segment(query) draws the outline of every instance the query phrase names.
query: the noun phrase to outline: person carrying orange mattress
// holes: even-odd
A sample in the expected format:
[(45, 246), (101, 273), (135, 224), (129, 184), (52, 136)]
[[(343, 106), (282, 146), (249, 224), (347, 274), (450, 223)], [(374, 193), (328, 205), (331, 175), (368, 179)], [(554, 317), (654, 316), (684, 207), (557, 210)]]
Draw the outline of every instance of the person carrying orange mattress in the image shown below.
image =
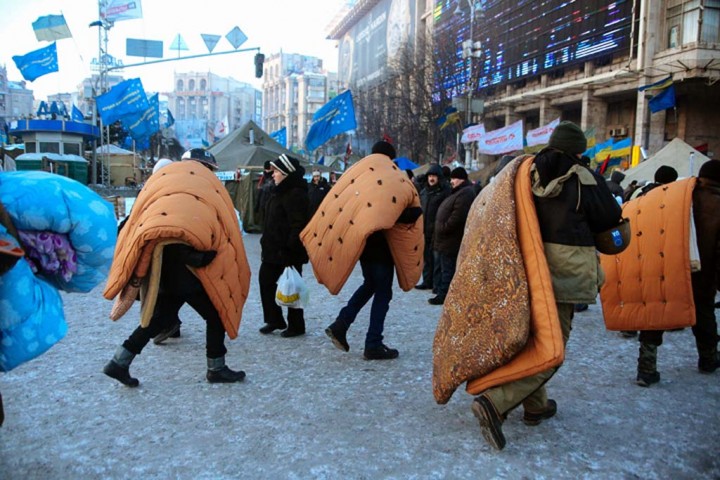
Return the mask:
[[(337, 244), (342, 246), (347, 256), (345, 265), (351, 269), (359, 257), (364, 282), (340, 311), (336, 320), (324, 330), (336, 347), (345, 352), (349, 351), (346, 333), (362, 308), (373, 298), (369, 325), (365, 340), (364, 356), (366, 360), (396, 359), (400, 354), (397, 349), (387, 347), (383, 342), (384, 323), (392, 296), (392, 285), (396, 268), (400, 285), (406, 291), (412, 288), (420, 277), (422, 248), (421, 208), (417, 192), (405, 173), (392, 162), (396, 155), (394, 147), (386, 141), (379, 141), (372, 148), (373, 155), (366, 157), (351, 168), (331, 191), (302, 236), (320, 280), (326, 277), (326, 270), (338, 270), (326, 267), (319, 261), (329, 255), (319, 243), (327, 247), (333, 244), (331, 235), (323, 235), (319, 220), (334, 211), (352, 216), (344, 222), (340, 221), (341, 215), (336, 215), (335, 230), (331, 223), (326, 233), (347, 229)], [(376, 230), (369, 230), (371, 222), (369, 216), (384, 220), (385, 226)], [(345, 268), (341, 282), (327, 281), (326, 285), (343, 283), (350, 271)], [(320, 234), (321, 242), (312, 242)]]
[[(141, 323), (117, 350), (102, 372), (129, 387), (137, 387), (140, 381), (130, 375), (129, 367), (135, 356), (140, 354), (151, 339), (170, 326), (180, 306), (187, 302), (206, 322), (207, 381), (211, 383), (234, 383), (244, 380), (245, 372), (231, 370), (225, 363), (226, 348), (224, 342), (226, 332), (232, 339), (237, 336), (243, 307), (249, 291), (250, 272), (235, 211), (228, 194), (212, 171), (218, 167), (214, 156), (203, 149), (191, 149), (182, 156), (182, 160), (164, 168), (150, 178), (141, 192), (119, 237), (112, 266), (104, 294), (107, 299), (128, 297), (132, 301), (138, 293), (128, 286), (144, 286)], [(121, 300), (119, 309), (110, 315), (115, 320), (124, 314), (128, 307)]]
[[(698, 251), (700, 259), (700, 270), (691, 273), (692, 297), (695, 307), (695, 323), (692, 327), (698, 353), (698, 369), (700, 373), (710, 374), (716, 371), (720, 365), (720, 358), (718, 354), (718, 334), (715, 313), (715, 298), (718, 287), (718, 276), (720, 272), (720, 218), (720, 161), (712, 160), (702, 165), (699, 171), (697, 181), (692, 192), (692, 213), (696, 231)], [(642, 330), (639, 336), (640, 343), (636, 381), (639, 386), (647, 387), (660, 381), (660, 374), (657, 370), (657, 351), (663, 340), (663, 330)]]
[[(564, 121), (559, 124), (552, 134), (547, 147), (536, 155), (530, 168), (533, 198), (554, 295), (564, 344), (569, 339), (575, 303), (595, 303), (603, 277), (596, 252), (594, 234), (607, 230), (618, 224), (621, 218), (621, 208), (610, 192), (602, 176), (583, 166), (579, 159), (586, 148), (586, 139), (581, 129), (572, 122)], [(501, 427), (508, 412), (522, 404), (524, 408), (523, 422), (532, 426), (555, 415), (557, 408), (556, 402), (548, 397), (545, 384), (558, 369), (559, 365), (536, 374), (488, 388), (475, 398), (472, 405), (472, 412), (478, 418), (483, 436), (491, 446), (499, 450), (507, 444)], [(502, 258), (488, 258), (487, 261), (502, 262)]]

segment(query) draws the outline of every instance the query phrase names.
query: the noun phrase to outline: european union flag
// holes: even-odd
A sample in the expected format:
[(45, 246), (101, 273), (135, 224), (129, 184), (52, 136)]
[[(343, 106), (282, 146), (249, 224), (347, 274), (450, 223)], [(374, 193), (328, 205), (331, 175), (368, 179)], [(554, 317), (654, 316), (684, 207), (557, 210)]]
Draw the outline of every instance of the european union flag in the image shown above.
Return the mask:
[(23, 56), (13, 56), (12, 58), (24, 79), (32, 82), (39, 77), (49, 73), (58, 72), (58, 62), (56, 44), (54, 41), (53, 43), (38, 50), (33, 51)]
[(149, 107), (145, 111), (133, 113), (122, 118), (121, 122), (126, 129), (130, 132), (130, 136), (136, 141), (140, 141), (148, 138), (160, 130), (159, 121), (159, 104), (158, 95), (157, 93), (148, 98)]
[(313, 151), (334, 136), (356, 128), (356, 123), (353, 103), (351, 91), (347, 90), (331, 100), (316, 112), (313, 117), (313, 122), (305, 140), (306, 147), (309, 151)]
[(121, 82), (107, 92), (97, 97), (96, 101), (98, 112), (104, 124), (109, 125), (127, 116), (137, 112), (144, 112), (150, 107), (140, 79), (136, 78)]
[(284, 127), (274, 132), (270, 133), (270, 137), (272, 138), (284, 147), (287, 147), (287, 129), (288, 128)]
[(71, 117), (72, 121), (79, 122), (83, 122), (84, 120), (84, 116), (82, 112), (78, 109), (78, 107), (73, 104)]

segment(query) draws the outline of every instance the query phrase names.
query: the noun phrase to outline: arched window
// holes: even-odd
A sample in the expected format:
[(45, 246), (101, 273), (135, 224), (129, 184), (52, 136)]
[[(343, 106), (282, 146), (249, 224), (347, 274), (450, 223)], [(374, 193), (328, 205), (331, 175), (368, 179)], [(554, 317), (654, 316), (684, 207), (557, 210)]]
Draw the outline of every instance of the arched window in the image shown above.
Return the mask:
[(189, 91), (193, 91), (195, 88), (195, 81), (194, 79), (190, 79), (188, 83), (188, 89)]
[(207, 83), (206, 79), (201, 79), (200, 84), (200, 89), (201, 91), (205, 91), (207, 87)]
[(184, 83), (182, 79), (181, 79), (177, 81), (177, 88), (176, 86), (177, 91), (183, 91), (184, 89)]

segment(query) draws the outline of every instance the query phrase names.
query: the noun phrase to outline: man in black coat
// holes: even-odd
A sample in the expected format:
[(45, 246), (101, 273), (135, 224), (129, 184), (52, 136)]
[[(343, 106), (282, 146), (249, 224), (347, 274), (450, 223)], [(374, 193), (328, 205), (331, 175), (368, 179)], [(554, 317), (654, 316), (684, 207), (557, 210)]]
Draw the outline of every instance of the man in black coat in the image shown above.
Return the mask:
[(457, 167), (451, 172), (450, 181), (452, 188), (450, 195), (442, 202), (438, 209), (435, 225), (434, 238), (434, 249), (440, 264), (441, 274), (437, 295), (427, 301), (433, 305), (442, 305), (448, 292), (449, 286), (456, 270), (456, 262), (463, 236), (466, 221), (472, 204), (475, 198), (475, 192), (473, 186), (469, 181), (467, 171), (461, 167)]
[(309, 205), (309, 214), (308, 218), (312, 218), (321, 203), (330, 189), (329, 183), (321, 175), (320, 171), (315, 170), (312, 174), (312, 182), (308, 185)]
[(305, 170), (295, 158), (283, 154), (271, 163), (275, 185), (266, 204), (263, 233), (260, 241), (261, 247), (261, 263), (259, 278), (261, 300), (265, 325), (259, 329), (262, 334), (269, 334), (276, 330), (283, 329), (281, 337), (293, 337), (305, 334), (304, 309), (288, 308), (287, 330), (281, 307), (276, 304), (275, 299), (278, 280), (286, 267), (292, 266), (302, 275), (302, 265), (310, 261), (299, 235), (308, 222), (308, 185), (303, 177)]
[(432, 289), (437, 295), (439, 286), (441, 273), (440, 268), (440, 261), (435, 256), (433, 245), (433, 237), (435, 226), (436, 215), (440, 205), (450, 193), (450, 188), (443, 180), (444, 178), (442, 169), (438, 164), (433, 164), (428, 170), (426, 174), (425, 187), (421, 190), (420, 195), (421, 206), (424, 217), (424, 229), (425, 241), (424, 254), (423, 281), (414, 288), (421, 290), (427, 290)]

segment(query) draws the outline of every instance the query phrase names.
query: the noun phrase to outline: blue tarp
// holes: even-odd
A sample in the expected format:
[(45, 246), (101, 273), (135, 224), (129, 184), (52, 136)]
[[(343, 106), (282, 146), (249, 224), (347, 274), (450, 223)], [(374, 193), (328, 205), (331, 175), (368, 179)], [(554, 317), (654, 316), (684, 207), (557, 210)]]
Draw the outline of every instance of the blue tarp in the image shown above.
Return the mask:
[(398, 167), (403, 170), (412, 169), (410, 170), (415, 169), (419, 166), (408, 158), (406, 157), (400, 157), (395, 159), (395, 162)]

